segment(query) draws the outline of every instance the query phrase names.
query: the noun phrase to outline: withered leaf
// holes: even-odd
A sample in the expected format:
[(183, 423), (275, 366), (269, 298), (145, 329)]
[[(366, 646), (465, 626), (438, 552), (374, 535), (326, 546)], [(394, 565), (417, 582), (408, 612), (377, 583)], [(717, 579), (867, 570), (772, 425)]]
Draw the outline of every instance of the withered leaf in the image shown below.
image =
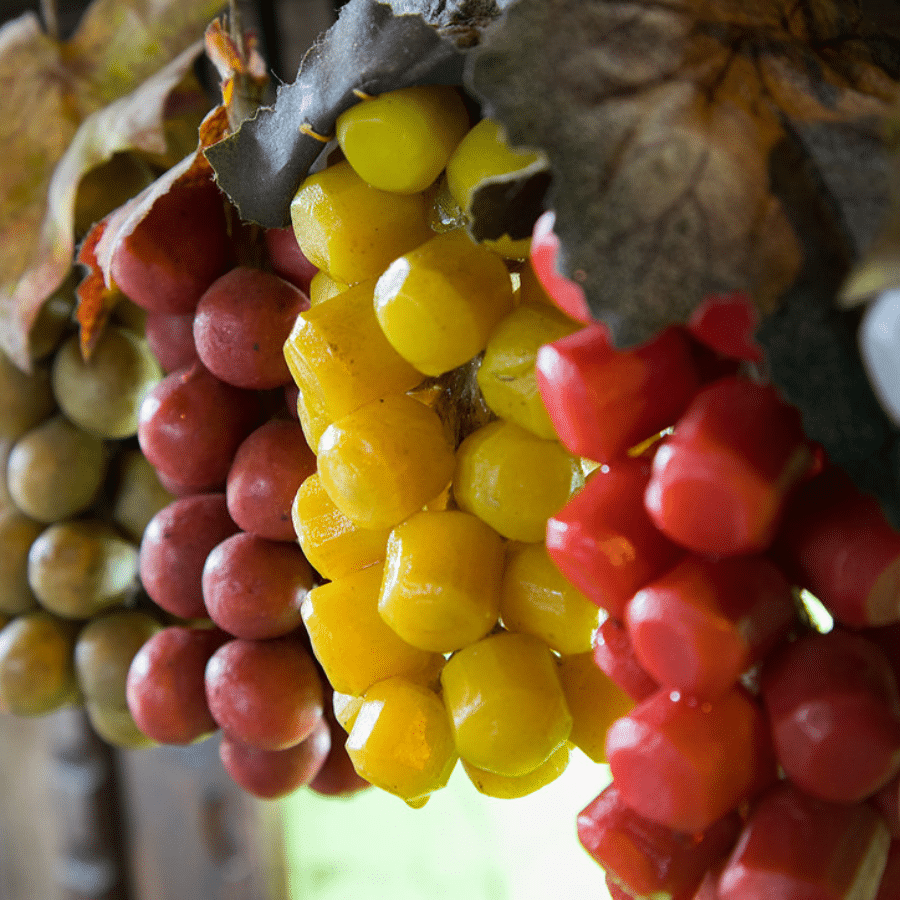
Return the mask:
[[(86, 174), (121, 151), (138, 149), (159, 160), (166, 154), (166, 119), (180, 117), (182, 110), (174, 111), (165, 104), (203, 47), (198, 41), (220, 2), (204, 0), (94, 0), (71, 39), (60, 43), (43, 33), (36, 16), (28, 13), (0, 28), (0, 144), (4, 149), (4, 162), (0, 174), (0, 348), (24, 369), (30, 367), (27, 334), (42, 304), (63, 281), (72, 266), (74, 250), (74, 209), (79, 183)], [(199, 97), (199, 93), (181, 97), (190, 107)]]
[(594, 317), (606, 323), (620, 347), (643, 343), (668, 324), (686, 322), (703, 297), (738, 290), (751, 295), (758, 308), (766, 374), (801, 412), (807, 433), (865, 490), (877, 496), (889, 517), (900, 528), (900, 436), (879, 406), (863, 369), (855, 339), (858, 314), (836, 308), (837, 291), (880, 231), (889, 199), (890, 167), (885, 134), (900, 97), (900, 19), (889, 4), (845, 0), (521, 0), (490, 28), (467, 62), (466, 83), (516, 145), (545, 151), (554, 175), (548, 197), (562, 245), (558, 266), (582, 285)]
[(672, 0), (519, 0), (486, 34), (467, 62), (466, 84), (482, 102), (486, 113), (502, 122), (513, 144), (545, 151), (554, 174), (548, 202), (556, 211), (556, 228), (563, 245), (559, 267), (583, 285), (594, 316), (606, 322), (620, 347), (644, 342), (669, 323), (684, 322), (704, 295), (748, 291), (764, 315), (774, 310), (803, 267), (803, 244), (770, 180), (769, 157), (786, 133), (798, 140), (833, 200), (830, 214), (858, 248), (870, 242), (884, 206), (885, 158), (878, 130), (900, 92), (890, 43), (864, 39), (855, 4), (838, 0)]
[(420, 84), (460, 84), (465, 52), (478, 41), (481, 31), (511, 0), (352, 0), (342, 8), (339, 19), (304, 56), (296, 81), (279, 89), (274, 106), (262, 108), (235, 133), (206, 151), (220, 186), (239, 210), (241, 218), (270, 228), (288, 225), (290, 202), (300, 183), (323, 149), (323, 143), (308, 132), (325, 137), (332, 133), (338, 115), (361, 99), (353, 91), (377, 94), (393, 89)]

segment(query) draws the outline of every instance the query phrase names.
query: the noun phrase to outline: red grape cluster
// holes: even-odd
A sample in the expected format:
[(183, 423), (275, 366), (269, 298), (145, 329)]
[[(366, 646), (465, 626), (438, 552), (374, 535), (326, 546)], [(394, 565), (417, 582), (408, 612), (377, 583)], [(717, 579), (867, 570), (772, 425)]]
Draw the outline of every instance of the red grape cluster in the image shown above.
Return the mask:
[[(758, 376), (759, 349), (752, 344), (753, 309), (739, 296), (710, 299), (686, 328), (671, 328), (640, 348), (617, 352), (603, 327), (591, 321), (581, 289), (554, 269), (558, 245), (548, 213), (536, 228), (531, 255), (538, 275), (562, 308), (585, 322), (585, 329), (542, 348), (537, 361), (538, 386), (560, 439), (569, 450), (599, 463), (582, 490), (547, 524), (547, 550), (563, 573), (610, 616), (595, 634), (594, 662), (638, 703), (608, 730), (605, 749), (614, 781), (578, 816), (579, 839), (605, 870), (612, 897), (682, 900), (838, 900), (886, 900), (900, 896), (900, 541), (873, 498), (863, 494), (804, 435), (799, 414)], [(820, 600), (835, 624), (816, 626), (802, 600)]]
[[(140, 405), (138, 436), (141, 449), (175, 499), (149, 522), (140, 545), (139, 573), (148, 596), (178, 621), (149, 638), (136, 655), (128, 672), (127, 701), (137, 725), (150, 739), (167, 744), (188, 744), (221, 729), (220, 758), (235, 782), (256, 796), (273, 799), (306, 784), (325, 793), (342, 793), (363, 787), (343, 750), (344, 736), (331, 711), (330, 690), (310, 651), (299, 609), (317, 577), (295, 540), (290, 507), (300, 483), (315, 470), (315, 459), (293, 414), (289, 372), (281, 349), (298, 313), (309, 306), (306, 292), (315, 269), (303, 258), (292, 235), (269, 231), (263, 245), (242, 228), (232, 241), (219, 193), (211, 183), (195, 190), (190, 203), (165, 198), (117, 249), (111, 264), (117, 283), (135, 303), (147, 310), (147, 339), (167, 374)], [(266, 266), (237, 264), (237, 255), (255, 247)]]

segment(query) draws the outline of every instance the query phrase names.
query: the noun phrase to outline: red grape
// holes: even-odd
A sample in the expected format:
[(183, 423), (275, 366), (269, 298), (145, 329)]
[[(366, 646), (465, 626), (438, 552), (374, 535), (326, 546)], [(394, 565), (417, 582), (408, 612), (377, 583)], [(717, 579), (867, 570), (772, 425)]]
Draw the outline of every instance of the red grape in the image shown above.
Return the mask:
[(139, 564), (140, 578), (147, 593), (161, 608), (184, 619), (203, 618), (207, 616), (201, 584), (203, 569), (207, 557), (214, 547), (239, 530), (228, 514), (225, 494), (213, 493), (185, 497), (175, 501), (156, 514), (147, 525), (141, 543)]
[(834, 802), (853, 803), (875, 793), (900, 771), (900, 702), (896, 680), (881, 647), (861, 636), (838, 628), (826, 634), (811, 633), (786, 646), (765, 664), (761, 678), (761, 694), (768, 714), (778, 761), (795, 784), (810, 795)]
[(645, 670), (636, 657), (631, 639), (625, 626), (616, 619), (608, 618), (595, 632), (593, 638), (593, 654), (595, 663), (609, 678), (635, 701), (640, 702), (656, 692), (660, 686)]
[(712, 699), (724, 693), (738, 681), (740, 675), (784, 638), (795, 619), (795, 605), (789, 584), (776, 566), (762, 556), (745, 556), (711, 560), (689, 554), (672, 570), (640, 590), (628, 604), (626, 622), (636, 655), (645, 669), (663, 686), (703, 699)]
[(560, 241), (554, 232), (555, 212), (547, 211), (540, 216), (535, 223), (530, 246), (530, 259), (536, 275), (544, 288), (560, 309), (572, 318), (587, 324), (594, 321), (589, 310), (583, 290), (577, 283), (561, 275), (557, 267), (557, 260), (560, 248)]
[(682, 330), (670, 327), (644, 346), (620, 352), (610, 344), (605, 328), (594, 325), (541, 347), (537, 353), (536, 368), (537, 384), (546, 409), (562, 444), (573, 453), (603, 463), (608, 463), (624, 455), (626, 451), (671, 425), (685, 409), (699, 388), (700, 381), (689, 342)]
[(645, 494), (645, 504), (654, 523), (672, 540), (701, 554), (726, 555), (761, 552), (773, 541), (788, 494), (807, 473), (813, 458), (797, 411), (783, 402), (774, 387), (756, 384), (744, 378), (728, 377), (709, 385), (700, 392), (654, 456), (652, 475)]
[(165, 372), (169, 373), (188, 366), (195, 362), (198, 358), (193, 336), (193, 324), (194, 316), (192, 312), (184, 314), (147, 314), (145, 326), (145, 335), (151, 351), (159, 362)]
[(886, 828), (875, 810), (867, 804), (837, 804), (811, 798), (786, 781), (769, 789), (757, 803), (719, 879), (718, 900), (772, 900), (776, 898), (801, 898), (805, 900), (860, 900), (874, 897), (887, 857), (890, 839)]
[(244, 440), (236, 452), (227, 480), (226, 492), (230, 514), (243, 530), (274, 541), (296, 541), (296, 536), (292, 522), (291, 510), (295, 494), (304, 480), (316, 470), (316, 457), (308, 445), (301, 426), (294, 420), (272, 419), (259, 427)]
[(325, 704), (325, 718), (331, 734), (331, 746), (327, 759), (317, 775), (309, 784), (310, 789), (324, 796), (347, 796), (369, 788), (372, 785), (358, 774), (345, 748), (347, 733), (335, 718), (330, 698)]
[(210, 551), (202, 569), (202, 594), (206, 609), (211, 619), (224, 630), (237, 637), (252, 639), (272, 638), (285, 635), (302, 625), (300, 609), (303, 600), (315, 582), (315, 575), (297, 543), (269, 541), (241, 531), (225, 539)]
[(206, 693), (211, 714), (222, 730), (239, 742), (264, 750), (283, 750), (296, 745), (309, 736), (323, 716), (323, 691), (320, 675), (311, 655), (302, 641), (291, 636), (262, 641), (235, 638), (224, 644), (210, 657), (205, 673)]
[(596, 604), (617, 618), (623, 619), (627, 602), (637, 590), (672, 566), (683, 552), (655, 527), (643, 506), (643, 493), (650, 478), (650, 464), (645, 458), (620, 459), (591, 473), (583, 489), (572, 497), (562, 509), (548, 520), (546, 531), (546, 549), (556, 565), (569, 581)]
[(283, 797), (308, 784), (319, 774), (329, 755), (331, 740), (329, 728), (324, 721), (320, 721), (306, 738), (294, 746), (283, 750), (265, 750), (243, 744), (224, 733), (219, 748), (219, 755), (224, 769), (239, 786), (256, 797), (269, 800)]
[(737, 291), (732, 293), (705, 297), (692, 313), (688, 327), (695, 339), (725, 356), (758, 364), (763, 360), (762, 349), (753, 336), (759, 321), (759, 314), (750, 297), (745, 292)]
[(773, 781), (777, 772), (766, 719), (754, 699), (741, 688), (734, 688), (716, 700), (702, 703), (683, 698), (664, 689), (644, 700), (626, 716), (616, 721), (607, 732), (606, 753), (611, 772), (626, 804), (642, 816), (677, 831), (692, 833), (704, 830), (744, 800), (750, 798)]
[(313, 276), (318, 272), (318, 268), (306, 258), (298, 243), (292, 227), (269, 228), (263, 234), (272, 267), (276, 274), (288, 281), (308, 295), (310, 282)]
[(856, 488), (844, 471), (832, 467), (803, 484), (789, 502), (773, 551), (788, 573), (818, 598), (838, 621), (851, 627), (882, 626), (900, 621), (900, 534), (887, 520), (877, 500)]
[(308, 298), (296, 287), (274, 274), (257, 269), (236, 267), (218, 278), (202, 296), (197, 306), (193, 327), (194, 339), (199, 357), (206, 367), (221, 380), (236, 387), (259, 390), (279, 387), (292, 380), (283, 352), (283, 345), (290, 333), (298, 314), (309, 306)]
[(259, 400), (255, 393), (223, 383), (198, 362), (189, 367), (169, 374), (145, 398), (140, 409), (138, 435), (140, 447), (148, 461), (163, 475), (177, 485), (198, 487), (224, 483), (237, 448), (258, 422)]
[(699, 834), (687, 834), (676, 831), (642, 817), (626, 805), (614, 782), (580, 812), (577, 819), (577, 828), (580, 841), (590, 854), (622, 888), (637, 897), (669, 898), (690, 900), (709, 868), (725, 858), (741, 830), (741, 818), (734, 810)]
[(111, 275), (117, 286), (136, 304), (156, 313), (191, 313), (205, 289), (232, 264), (232, 250), (226, 227), (223, 195), (211, 179), (181, 184), (158, 197), (150, 211), (117, 246), (111, 260)]
[(160, 631), (144, 644), (133, 659), (127, 676), (126, 693), (128, 707), (139, 729), (153, 740), (163, 744), (189, 744), (215, 731), (218, 727), (210, 712), (206, 697), (204, 677), (208, 660), (229, 636), (218, 630), (170, 626)]

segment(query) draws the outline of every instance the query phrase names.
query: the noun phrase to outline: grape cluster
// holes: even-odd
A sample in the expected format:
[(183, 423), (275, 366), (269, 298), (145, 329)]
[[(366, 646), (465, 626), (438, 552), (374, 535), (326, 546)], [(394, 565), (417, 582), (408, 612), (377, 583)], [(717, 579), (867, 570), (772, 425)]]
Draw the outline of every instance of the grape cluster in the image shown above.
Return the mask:
[(602, 762), (605, 727), (633, 703), (593, 662), (591, 638), (603, 615), (555, 566), (544, 545), (546, 522), (585, 483), (586, 461), (561, 445), (537, 389), (535, 363), (540, 346), (575, 333), (581, 325), (555, 307), (525, 260), (529, 240), (472, 241), (465, 228), (474, 187), (486, 178), (507, 179), (542, 163), (536, 154), (512, 151), (488, 118), (472, 124), (456, 89), (429, 87), (390, 92), (352, 108), (337, 121), (338, 155), (301, 185), (290, 207), (299, 248), (319, 269), (311, 284), (311, 307), (298, 316), (283, 349), (297, 389), (298, 418), (316, 458), (316, 470), (300, 484), (293, 503), (294, 528), (304, 555), (327, 582), (311, 589), (300, 608), (314, 653), (334, 689), (334, 712), (348, 732), (347, 750), (359, 775), (417, 807), (445, 785), (458, 760), (478, 790), (495, 797), (520, 797), (555, 779), (566, 767), (573, 745)]
[(32, 369), (27, 373), (0, 357), (0, 604), (0, 710), (18, 716), (41, 716), (70, 703), (82, 703), (96, 731), (110, 743), (131, 747), (147, 743), (130, 716), (125, 699), (125, 676), (135, 652), (161, 625), (160, 611), (142, 593), (138, 577), (138, 547), (145, 525), (171, 498), (136, 445), (139, 402), (163, 375), (144, 337), (142, 310), (121, 298), (90, 360), (83, 359), (72, 315), (75, 303), (73, 282), (68, 282), (44, 307), (31, 333)]
[(298, 313), (309, 305), (306, 293), (314, 270), (292, 240), (287, 245), (277, 231), (263, 235), (229, 222), (230, 211), (212, 182), (200, 180), (167, 193), (112, 254), (111, 267), (118, 284), (146, 315), (146, 339), (164, 369), (135, 412), (135, 431), (145, 464), (169, 493), (141, 530), (133, 564), (143, 589), (162, 614), (162, 625), (133, 648), (122, 687), (125, 704), (139, 734), (149, 743), (188, 744), (222, 730), (219, 752), (224, 768), (237, 783), (257, 797), (276, 798), (307, 784), (325, 793), (346, 793), (365, 786), (348, 765), (342, 732), (330, 712), (329, 690), (310, 652), (299, 606), (318, 578), (295, 541), (290, 508), (299, 483), (315, 469), (315, 459), (295, 418), (283, 345)]
[[(582, 844), (605, 869), (612, 896), (742, 900), (748, 897), (895, 897), (900, 885), (900, 694), (900, 594), (897, 590), (900, 537), (889, 525), (875, 499), (864, 495), (805, 438), (798, 415), (770, 386), (748, 376), (760, 355), (751, 338), (752, 314), (744, 298), (735, 296), (711, 299), (687, 329), (671, 329), (638, 350), (614, 351), (597, 324), (540, 348), (537, 361), (538, 385), (563, 445), (600, 463), (581, 491), (547, 521), (547, 549), (562, 572), (610, 616), (595, 633), (594, 660), (638, 705), (611, 725), (604, 740), (613, 783), (581, 812), (577, 823)], [(589, 321), (578, 288), (554, 269), (555, 240), (546, 220), (536, 229), (533, 256), (544, 283), (565, 307)], [(818, 624), (806, 611), (819, 607)]]

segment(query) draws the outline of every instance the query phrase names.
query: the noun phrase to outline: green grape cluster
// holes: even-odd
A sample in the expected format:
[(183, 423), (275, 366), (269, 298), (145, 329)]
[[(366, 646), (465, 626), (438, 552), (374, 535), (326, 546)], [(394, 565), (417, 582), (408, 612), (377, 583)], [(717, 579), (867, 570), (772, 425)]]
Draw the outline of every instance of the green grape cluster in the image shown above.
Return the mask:
[(95, 730), (111, 744), (134, 747), (146, 743), (130, 716), (125, 700), (125, 680), (132, 657), (160, 624), (159, 610), (142, 594), (138, 577), (138, 548), (146, 523), (172, 499), (137, 446), (137, 409), (144, 396), (163, 375), (143, 336), (143, 318), (128, 300), (121, 300), (89, 360), (83, 358), (73, 317), (75, 295), (70, 282), (46, 304), (31, 333), (32, 369), (27, 373), (0, 355), (0, 711), (19, 716), (41, 716), (73, 702), (84, 704)]
[(535, 361), (539, 346), (579, 330), (545, 295), (527, 261), (527, 241), (474, 242), (465, 229), (475, 183), (541, 165), (538, 155), (511, 150), (489, 119), (472, 125), (455, 89), (430, 87), (395, 91), (358, 104), (339, 119), (336, 134), (345, 158), (305, 179), (291, 205), (294, 232), (302, 252), (320, 268), (310, 288), (311, 308), (299, 315), (283, 350), (298, 391), (298, 415), (318, 468), (298, 489), (291, 514), (304, 555), (327, 582), (309, 591), (301, 609), (314, 652), (334, 688), (334, 713), (348, 732), (347, 749), (359, 775), (417, 807), (445, 783), (459, 760), (478, 790), (496, 797), (520, 797), (551, 781), (565, 769), (573, 746), (602, 762), (605, 727), (632, 704), (592, 662), (591, 641), (602, 612), (559, 574), (543, 546), (546, 523), (584, 483), (589, 466), (559, 443), (536, 388)]

